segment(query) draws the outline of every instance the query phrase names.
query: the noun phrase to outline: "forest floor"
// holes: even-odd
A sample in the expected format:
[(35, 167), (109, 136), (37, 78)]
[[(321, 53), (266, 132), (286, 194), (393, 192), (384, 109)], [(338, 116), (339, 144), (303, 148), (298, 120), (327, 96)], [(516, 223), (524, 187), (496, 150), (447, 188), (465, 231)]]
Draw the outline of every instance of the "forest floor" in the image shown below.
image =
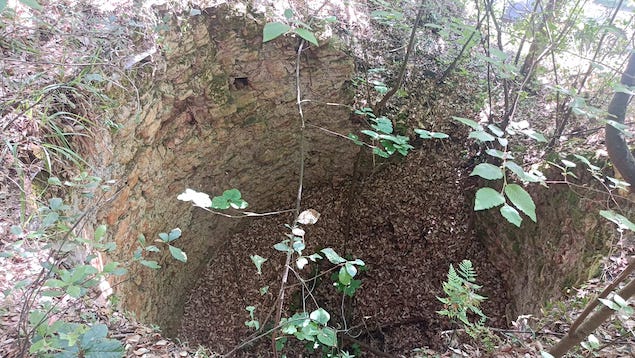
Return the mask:
[[(601, 276), (570, 292), (567, 300), (551, 304), (542, 317), (521, 317), (511, 324), (504, 317), (509, 299), (504, 282), (480, 243), (474, 239), (469, 191), (474, 185), (468, 176), (469, 163), (462, 152), (466, 145), (465, 139), (417, 143), (417, 149), (405, 159), (375, 166), (368, 153), (360, 152), (358, 174), (350, 182), (306, 190), (303, 204), (322, 213), (319, 222), (307, 232), (307, 251), (328, 245), (342, 254), (363, 259), (370, 269), (361, 274), (363, 285), (353, 301), (343, 301), (331, 293), (327, 283), (315, 288), (324, 305), (336, 312), (346, 308), (338, 323), (359, 327), (359, 335), (345, 343), (351, 350), (356, 343), (367, 356), (514, 357), (537, 356), (564, 333), (568, 325), (589, 299), (602, 290), (609, 278), (616, 277), (627, 264), (627, 258), (635, 253), (633, 242), (627, 236), (605, 261)], [(213, 356), (213, 352), (227, 352), (249, 335), (245, 322), (244, 303), (255, 304), (265, 312), (273, 303), (271, 295), (243, 292), (239, 287), (260, 287), (262, 282), (277, 282), (277, 269), (258, 278), (248, 256), (238, 257), (236, 253), (267, 253), (280, 236), (287, 218), (257, 220), (243, 232), (227, 241), (227, 245), (217, 258), (218, 269), (211, 268), (202, 275), (203, 279), (191, 293), (179, 336), (189, 339), (189, 346), (162, 336), (159, 328), (143, 325), (127, 314), (95, 301), (66, 302), (68, 319), (86, 323), (89, 318), (109, 325), (110, 337), (122, 341), (129, 357)], [(4, 141), (0, 159), (0, 314), (0, 357), (19, 356), (17, 333), (24, 323), (23, 304), (29, 281), (38, 276), (50, 253), (48, 244), (17, 233), (12, 226), (26, 224), (25, 215), (36, 213), (37, 201), (46, 199), (32, 187), (37, 174), (46, 169), (46, 160), (39, 148), (47, 133), (25, 116), (17, 116), (15, 111), (2, 109), (0, 124)], [(34, 96), (24, 87), (48, 85), (70, 67), (58, 64), (102, 45), (89, 36), (89, 24), (111, 24), (119, 39), (135, 36), (131, 18), (114, 26), (107, 11), (88, 6), (78, 11), (69, 12), (70, 2), (60, 1), (56, 10), (38, 16), (38, 26), (3, 27), (15, 44), (0, 41), (2, 67), (12, 84), (3, 83), (0, 108), (19, 108), (17, 104)], [(493, 348), (468, 339), (435, 313), (442, 308), (436, 297), (442, 295), (441, 284), (446, 278), (449, 263), (456, 263), (467, 257), (474, 262), (487, 300), (483, 308), (490, 318), (488, 322), (498, 340)], [(464, 82), (451, 88), (436, 89), (431, 79), (411, 77), (405, 85), (411, 92), (405, 107), (414, 108), (404, 124), (422, 126), (434, 131), (460, 133), (462, 129), (446, 120), (458, 112), (470, 117), (469, 100), (477, 90), (475, 83)], [(601, 351), (602, 357), (623, 357), (635, 352), (632, 334), (635, 324), (632, 317), (621, 317), (613, 324), (607, 323), (597, 336), (619, 337)], [(430, 74), (437, 71), (426, 59), (418, 59), (413, 66)], [(19, 282), (25, 282), (24, 289), (13, 289)], [(301, 304), (300, 294), (290, 303)], [(27, 46), (15, 51), (16, 42)], [(597, 133), (596, 144), (601, 146), (601, 135)], [(431, 106), (430, 98), (442, 99)], [(253, 350), (240, 354), (254, 357)], [(77, 42), (67, 47), (69, 37)], [(198, 348), (198, 344), (208, 345), (209, 349)], [(36, 56), (25, 49), (35, 49)], [(273, 284), (269, 292), (277, 292)]]

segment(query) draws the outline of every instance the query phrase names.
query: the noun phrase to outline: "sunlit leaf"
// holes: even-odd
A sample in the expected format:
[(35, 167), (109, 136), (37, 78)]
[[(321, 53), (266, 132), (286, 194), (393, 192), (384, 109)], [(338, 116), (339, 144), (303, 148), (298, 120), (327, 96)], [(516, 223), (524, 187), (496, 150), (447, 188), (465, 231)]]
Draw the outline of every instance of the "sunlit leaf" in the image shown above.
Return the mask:
[(392, 123), (389, 119), (383, 116), (380, 117), (372, 120), (376, 123), (370, 126), (372, 127), (372, 128), (383, 133), (390, 134), (393, 132), (393, 128)]
[(152, 269), (158, 269), (161, 267), (156, 261), (142, 260), (141, 259), (140, 263), (145, 266)]
[(273, 246), (273, 247), (275, 250), (283, 252), (291, 252), (292, 250), (287, 244), (288, 240), (286, 240), (278, 243)]
[(345, 266), (342, 266), (339, 271), (338, 276), (338, 280), (342, 285), (347, 286), (351, 283), (352, 278), (351, 276), (346, 269)]
[(306, 257), (302, 256), (296, 260), (296, 266), (301, 270), (308, 264), (308, 260)]
[(169, 246), (169, 250), (172, 256), (173, 257), (177, 260), (183, 262), (187, 262), (187, 256), (185, 252), (184, 252), (180, 249), (171, 245), (167, 245)]
[(635, 224), (633, 223), (627, 218), (611, 210), (601, 210), (600, 215), (618, 225), (618, 228), (622, 230), (627, 229), (635, 232)]
[(482, 142), (487, 142), (494, 141), (495, 137), (484, 131), (473, 131), (469, 133), (468, 138), (474, 138)]
[(212, 201), (209, 196), (210, 195), (187, 188), (185, 191), (177, 196), (177, 199), (183, 201), (192, 201), (194, 205), (200, 207), (204, 208), (208, 208), (212, 206)]
[(546, 137), (545, 139), (544, 135), (531, 129), (527, 129), (525, 130), (521, 130), (520, 132), (535, 140), (539, 142), (547, 142)]
[(325, 254), (326, 258), (332, 263), (337, 265), (341, 263), (346, 262), (346, 260), (340, 256), (331, 248), (326, 248), (321, 250), (321, 252)]
[(95, 229), (94, 236), (94, 240), (98, 242), (102, 240), (104, 237), (107, 231), (107, 226), (105, 225), (100, 225)]
[(476, 193), (474, 209), (476, 211), (489, 209), (505, 203), (505, 199), (502, 194), (495, 190), (488, 187), (484, 187), (479, 189)]
[(481, 163), (476, 166), (471, 173), (470, 176), (476, 175), (488, 180), (495, 180), (503, 178), (503, 172), (501, 168), (491, 164), (487, 163)]
[(261, 272), (261, 269), (262, 265), (267, 259), (256, 254), (257, 255), (251, 255), (250, 257), (257, 269), (257, 272), (260, 276)]
[(464, 124), (469, 126), (473, 129), (475, 130), (482, 131), (483, 129), (483, 127), (478, 123), (472, 120), (464, 118), (458, 117), (453, 116), (452, 118), (457, 121)]
[(319, 45), (317, 39), (314, 34), (310, 31), (304, 28), (296, 28), (294, 31), (295, 33), (305, 40), (317, 46)]
[(520, 215), (516, 209), (506, 204), (500, 208), (500, 212), (503, 217), (509, 222), (513, 224), (518, 227), (520, 227), (522, 222), (522, 219)]
[(323, 344), (330, 347), (335, 347), (337, 346), (337, 342), (336, 331), (333, 329), (329, 327), (326, 327), (322, 328), (317, 336), (318, 341)]
[(448, 134), (438, 132), (434, 132), (421, 129), (414, 129), (415, 133), (419, 134), (420, 138), (425, 139), (431, 139), (433, 138), (438, 139), (442, 139), (449, 138)]
[(33, 9), (37, 10), (41, 10), (44, 8), (35, 0), (18, 0), (22, 3)]
[(319, 308), (310, 313), (309, 317), (310, 319), (319, 323), (323, 325), (326, 325), (330, 319), (330, 315), (327, 311), (322, 308)]
[(515, 184), (507, 184), (504, 189), (505, 193), (514, 206), (524, 213), (529, 217), (536, 223), (535, 205), (531, 197), (527, 191), (519, 185)]

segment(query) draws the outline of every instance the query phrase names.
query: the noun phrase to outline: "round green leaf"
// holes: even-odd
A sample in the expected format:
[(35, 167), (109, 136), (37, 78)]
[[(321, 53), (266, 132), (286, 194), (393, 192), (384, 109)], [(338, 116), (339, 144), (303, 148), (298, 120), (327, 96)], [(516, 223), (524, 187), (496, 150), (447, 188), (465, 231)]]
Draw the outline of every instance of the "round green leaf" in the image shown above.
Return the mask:
[(330, 319), (330, 315), (327, 311), (322, 308), (318, 308), (318, 309), (312, 312), (311, 312), (309, 317), (310, 319), (319, 323), (323, 325), (326, 325)]
[(212, 199), (211, 203), (211, 207), (215, 209), (224, 210), (229, 208), (230, 207), (230, 203), (229, 203), (227, 198), (223, 196), (217, 196)]
[(485, 179), (490, 180), (495, 180), (503, 178), (503, 172), (501, 168), (491, 164), (487, 163), (481, 163), (476, 166), (470, 175), (470, 176), (477, 175)]
[(329, 327), (324, 327), (317, 336), (319, 342), (327, 346), (332, 347), (336, 347), (337, 343), (336, 332), (335, 330)]
[(509, 222), (515, 225), (515, 226), (520, 227), (521, 225), (522, 219), (520, 215), (517, 210), (510, 206), (506, 204), (501, 207), (500, 212), (503, 217)]
[(520, 210), (528, 216), (536, 223), (535, 205), (530, 195), (520, 185), (514, 184), (509, 184), (504, 189), (505, 193), (511, 202)]
[(500, 205), (505, 203), (505, 198), (497, 191), (491, 188), (487, 187), (483, 187), (478, 190), (476, 194), (474, 210), (476, 211), (489, 209)]
[(277, 22), (271, 22), (273, 23), (268, 23), (264, 25), (263, 32), (263, 43), (270, 41), (284, 34), (290, 30), (290, 26), (283, 23)]

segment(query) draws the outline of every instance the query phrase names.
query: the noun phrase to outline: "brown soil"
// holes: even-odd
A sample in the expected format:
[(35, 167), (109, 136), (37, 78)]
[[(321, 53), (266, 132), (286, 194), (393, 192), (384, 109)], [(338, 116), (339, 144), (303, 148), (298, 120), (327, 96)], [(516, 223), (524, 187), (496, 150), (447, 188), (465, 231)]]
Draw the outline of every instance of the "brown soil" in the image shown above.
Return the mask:
[[(341, 254), (364, 260), (369, 269), (360, 276), (363, 284), (351, 302), (336, 294), (329, 279), (319, 282), (313, 290), (316, 301), (330, 312), (339, 329), (349, 328), (348, 334), (380, 351), (395, 354), (406, 354), (418, 347), (442, 348), (443, 344), (441, 331), (452, 326), (435, 312), (443, 307), (434, 296), (442, 296), (442, 283), (446, 278), (448, 266), (470, 258), (479, 274), (479, 281), (487, 289), (482, 293), (489, 297), (484, 309), (492, 326), (505, 326), (504, 314), (508, 299), (504, 283), (496, 269), (491, 265), (484, 248), (473, 235), (469, 186), (459, 148), (463, 143), (426, 142), (424, 146), (398, 164), (385, 164), (371, 174), (351, 184), (308, 190), (303, 198), (303, 207), (316, 209), (322, 215), (317, 224), (307, 228), (307, 254), (330, 246)], [(243, 232), (228, 239), (226, 245), (203, 274), (190, 294), (179, 335), (190, 343), (207, 345), (213, 350), (225, 353), (240, 343), (253, 332), (243, 324), (249, 317), (244, 306), (256, 305), (256, 316), (263, 324), (274, 303), (274, 297), (278, 290), (284, 255), (272, 249), (274, 244), (284, 239), (286, 217), (256, 220)], [(301, 310), (303, 300), (296, 277), (292, 277), (287, 295), (286, 308), (289, 315)], [(263, 267), (263, 276), (257, 276), (249, 255), (259, 254), (270, 259)], [(270, 351), (269, 338), (263, 338), (264, 343), (242, 353), (246, 356), (263, 355)], [(260, 296), (257, 288), (270, 284), (268, 295)], [(305, 295), (308, 311), (315, 309), (312, 299)], [(306, 279), (311, 277), (310, 268), (299, 273)]]

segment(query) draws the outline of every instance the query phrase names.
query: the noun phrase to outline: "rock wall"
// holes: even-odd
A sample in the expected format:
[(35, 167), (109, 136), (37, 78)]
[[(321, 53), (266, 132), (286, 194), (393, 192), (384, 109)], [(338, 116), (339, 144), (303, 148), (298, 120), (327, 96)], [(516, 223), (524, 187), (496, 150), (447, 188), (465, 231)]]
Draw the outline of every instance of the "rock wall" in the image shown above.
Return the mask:
[[(615, 226), (599, 215), (599, 210), (605, 209), (611, 198), (590, 174), (580, 171), (576, 173), (581, 183), (588, 183), (583, 186), (570, 187), (563, 184), (552, 184), (549, 188), (533, 185), (527, 188), (536, 204), (537, 223), (525, 218), (520, 229), (503, 221), (497, 209), (478, 213), (475, 220), (476, 234), (484, 243), (494, 264), (502, 274), (508, 285), (508, 292), (513, 299), (507, 310), (507, 320), (514, 320), (521, 314), (538, 314), (546, 301), (558, 299), (567, 288), (584, 282), (600, 273), (602, 259), (612, 245), (615, 238)], [(551, 169), (549, 177), (558, 180), (559, 173)]]
[[(135, 312), (141, 320), (158, 324), (170, 335), (182, 315), (184, 295), (207, 262), (213, 261), (216, 250), (236, 227), (248, 219), (235, 220), (219, 217), (175, 199), (178, 194), (189, 188), (217, 195), (230, 188), (239, 188), (253, 211), (284, 209), (291, 207), (297, 191), (300, 153), (299, 149), (300, 123), (296, 101), (296, 76), (295, 66), (297, 39), (288, 36), (263, 45), (261, 35), (264, 22), (244, 13), (237, 13), (225, 5), (208, 9), (166, 34), (159, 52), (150, 67), (158, 69), (151, 77), (136, 84), (139, 94), (128, 93), (130, 103), (120, 108), (109, 120), (122, 126), (120, 130), (97, 137), (98, 153), (94, 159), (103, 177), (120, 179), (121, 189), (116, 198), (99, 213), (97, 221), (107, 223), (117, 244), (116, 260), (128, 260), (138, 246), (137, 237), (142, 233), (150, 243), (161, 233), (179, 226), (184, 235), (175, 243), (188, 254), (188, 262), (184, 264), (169, 258), (169, 254), (153, 254), (147, 259), (159, 261), (163, 268), (156, 272), (139, 266), (131, 275), (132, 279), (117, 286), (117, 292), (125, 309)], [(345, 134), (353, 131), (347, 107), (325, 106), (324, 102), (347, 104), (353, 99), (347, 85), (354, 66), (351, 58), (337, 48), (337, 41), (323, 40), (320, 47), (310, 46), (302, 52), (300, 86), (304, 98), (313, 101), (303, 104), (306, 122)], [(349, 142), (308, 128), (305, 185), (341, 180), (351, 173), (357, 148)]]

